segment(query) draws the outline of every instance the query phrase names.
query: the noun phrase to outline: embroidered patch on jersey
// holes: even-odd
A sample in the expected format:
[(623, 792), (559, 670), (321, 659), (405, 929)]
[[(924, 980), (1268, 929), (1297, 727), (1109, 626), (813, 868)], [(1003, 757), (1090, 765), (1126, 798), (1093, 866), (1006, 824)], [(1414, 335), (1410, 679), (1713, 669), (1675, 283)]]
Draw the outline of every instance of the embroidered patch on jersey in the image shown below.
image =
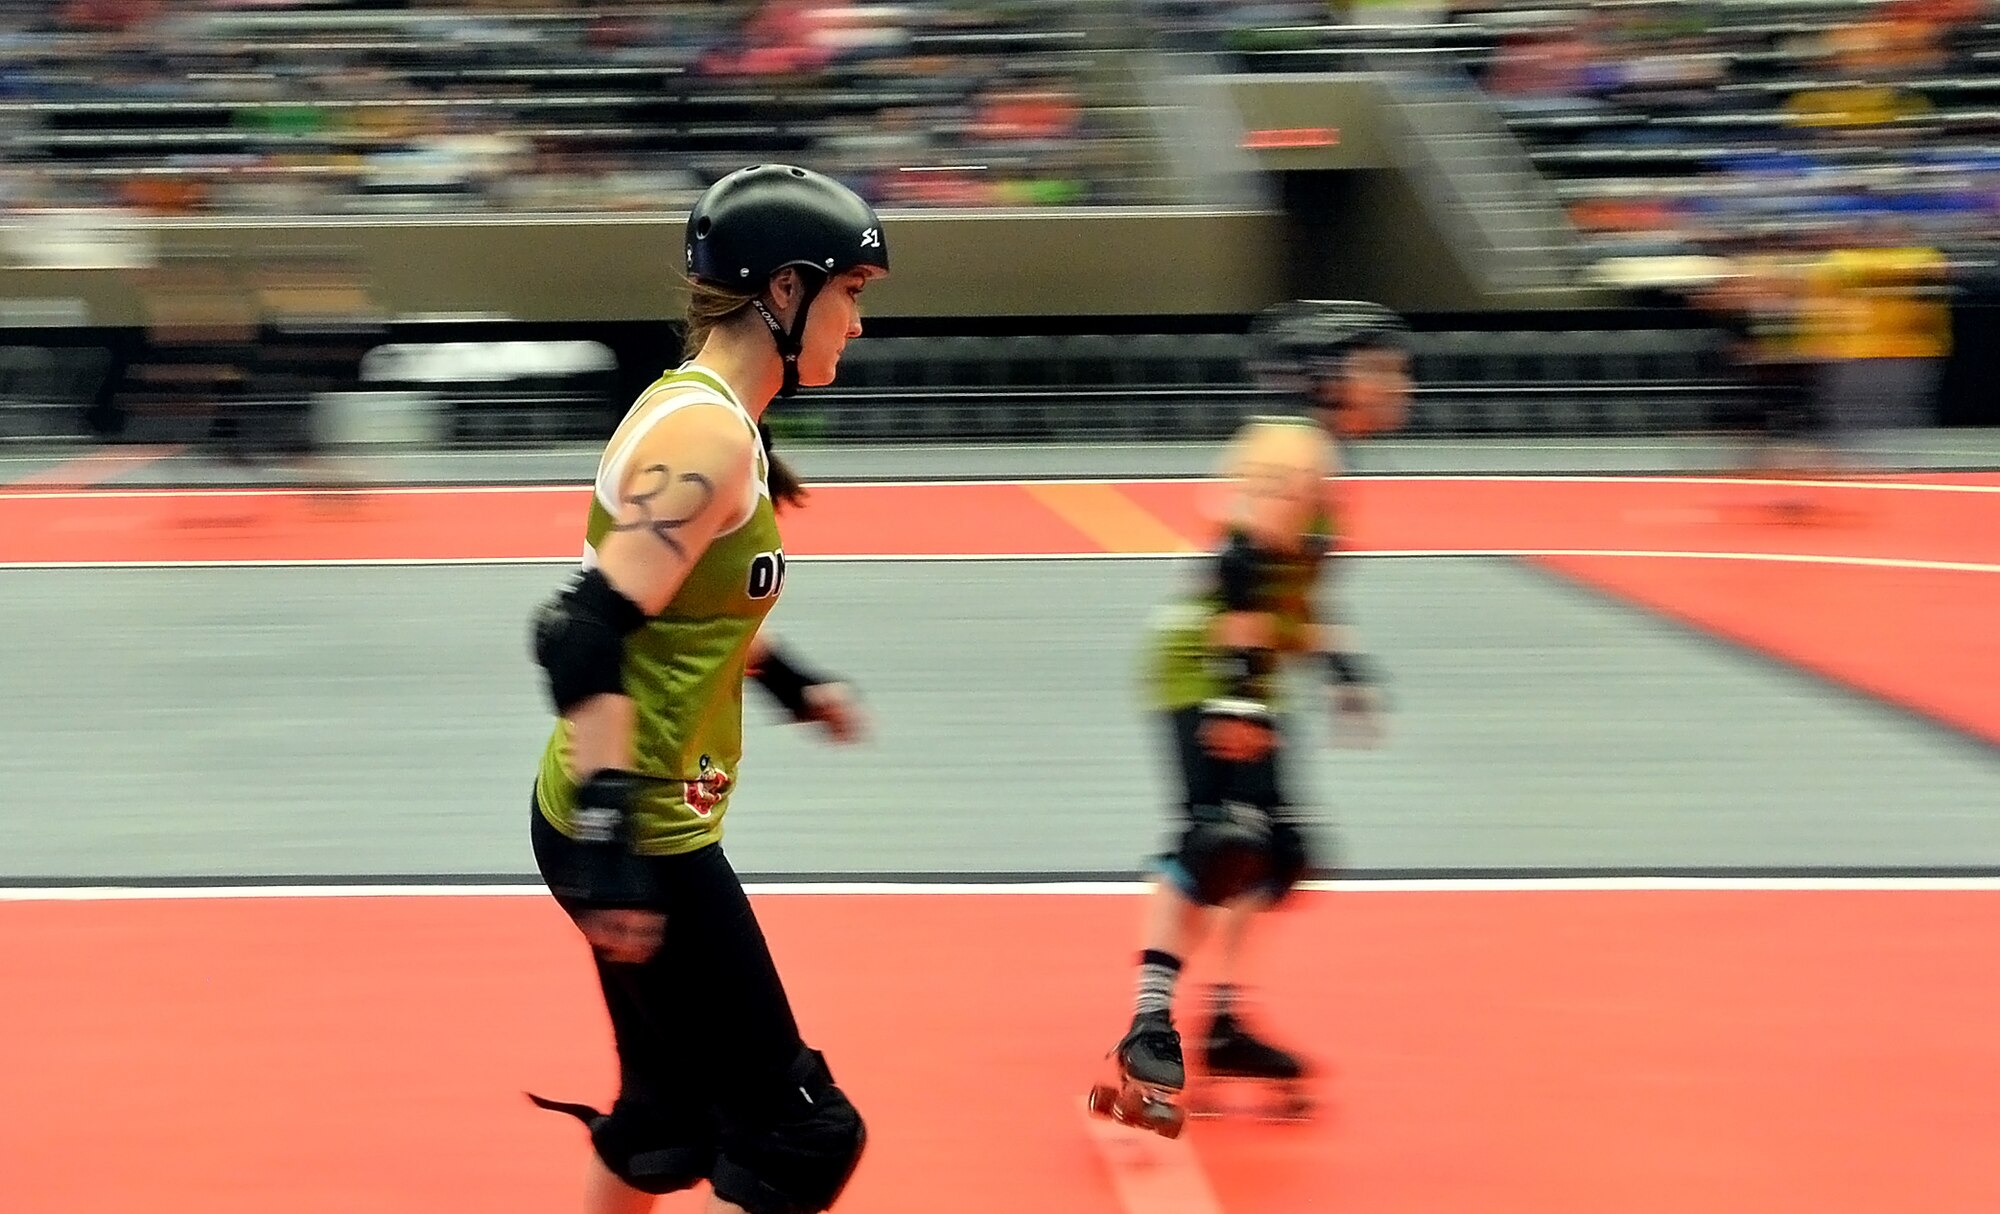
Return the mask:
[(696, 815), (704, 818), (708, 817), (721, 802), (732, 784), (732, 779), (727, 772), (713, 765), (710, 756), (703, 754), (699, 760), (699, 775), (685, 784), (685, 802)]

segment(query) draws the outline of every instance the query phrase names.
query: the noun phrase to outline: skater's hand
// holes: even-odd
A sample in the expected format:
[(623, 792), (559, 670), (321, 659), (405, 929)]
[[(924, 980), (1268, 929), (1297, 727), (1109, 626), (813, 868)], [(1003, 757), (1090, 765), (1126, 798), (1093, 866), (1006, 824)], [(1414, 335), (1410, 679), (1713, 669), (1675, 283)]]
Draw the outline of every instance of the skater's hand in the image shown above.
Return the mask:
[(1211, 716), (1202, 722), (1199, 729), (1200, 741), (1209, 754), (1226, 762), (1245, 763), (1261, 759), (1272, 749), (1275, 739), (1274, 732), (1268, 724), (1237, 717)]
[(663, 940), (665, 916), (657, 912), (638, 909), (594, 909), (581, 912), (578, 917), (579, 927), (596, 953), (608, 962), (638, 964), (649, 960), (658, 950)]
[(807, 719), (818, 723), (832, 741), (841, 745), (861, 740), (865, 732), (865, 721), (858, 699), (847, 684), (839, 682), (824, 682), (805, 688)]
[(1371, 749), (1381, 746), (1386, 733), (1386, 698), (1380, 688), (1374, 685), (1333, 686), (1329, 692), (1333, 709), (1333, 742), (1337, 747)]

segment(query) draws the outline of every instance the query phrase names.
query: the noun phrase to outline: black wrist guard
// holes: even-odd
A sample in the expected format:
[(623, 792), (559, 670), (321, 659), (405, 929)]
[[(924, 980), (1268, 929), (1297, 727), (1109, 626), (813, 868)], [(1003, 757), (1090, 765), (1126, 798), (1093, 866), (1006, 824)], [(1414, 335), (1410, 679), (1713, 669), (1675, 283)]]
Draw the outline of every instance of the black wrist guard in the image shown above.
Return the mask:
[(577, 807), (572, 818), (572, 836), (576, 844), (572, 862), (554, 883), (556, 895), (599, 908), (641, 908), (655, 901), (648, 861), (632, 852), (631, 812), (643, 778), (629, 771), (606, 769), (594, 774), (577, 789)]
[(752, 673), (752, 678), (785, 710), (796, 720), (808, 720), (811, 716), (806, 694), (809, 688), (833, 681), (829, 677), (800, 666), (776, 648), (767, 646), (763, 658)]

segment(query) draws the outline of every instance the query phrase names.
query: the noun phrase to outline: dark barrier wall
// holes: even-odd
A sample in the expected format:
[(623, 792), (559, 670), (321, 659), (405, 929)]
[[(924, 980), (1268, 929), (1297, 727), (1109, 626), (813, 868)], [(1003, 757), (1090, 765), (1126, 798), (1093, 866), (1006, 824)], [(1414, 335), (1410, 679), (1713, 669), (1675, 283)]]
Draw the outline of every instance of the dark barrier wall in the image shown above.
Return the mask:
[[(601, 344), (615, 362), (591, 394), (604, 393), (602, 424), (608, 425), (652, 378), (675, 362), (680, 352), (677, 327), (663, 321), (619, 322), (471, 322), (391, 325), (381, 341), (419, 347), (435, 343), (586, 342)], [(64, 395), (77, 409), (89, 409), (88, 428), (107, 435), (124, 432), (119, 383), (127, 368), (149, 357), (147, 336), (137, 328), (0, 329), (0, 346), (68, 350), (64, 362), (88, 362), (94, 370), (75, 384), (76, 396)], [(871, 337), (919, 339), (1010, 335), (1241, 332), (1248, 317), (1156, 316), (998, 320), (990, 318), (885, 318), (870, 324)], [(1990, 387), (2000, 376), (2000, 306), (1972, 305), (1959, 308), (1955, 317), (1956, 347), (1941, 386), (1938, 421), (1947, 426), (2000, 427), (2000, 395)], [(1411, 318), (1421, 330), (1674, 328), (1697, 319), (1666, 310), (1573, 312), (1559, 316), (1548, 313), (1416, 314)]]
[(2000, 340), (2000, 305), (1988, 304), (1957, 307), (1954, 316), (1954, 350), (1940, 389), (1941, 423), (1952, 426), (2000, 427)]

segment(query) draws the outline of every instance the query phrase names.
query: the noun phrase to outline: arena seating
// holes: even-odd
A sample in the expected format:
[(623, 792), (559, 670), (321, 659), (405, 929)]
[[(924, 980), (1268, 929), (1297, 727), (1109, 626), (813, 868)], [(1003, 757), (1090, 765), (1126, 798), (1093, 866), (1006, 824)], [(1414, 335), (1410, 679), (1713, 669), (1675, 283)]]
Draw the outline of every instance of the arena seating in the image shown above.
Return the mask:
[(1149, 175), (1135, 168), (1131, 125), (1097, 98), (1095, 44), (1079, 0), (929, 0), (845, 10), (777, 2), (426, 3), (240, 4), (202, 8), (131, 3), (7, 6), (0, 14), (0, 139), (14, 168), (0, 184), (0, 206), (120, 205), (159, 214), (654, 210), (681, 207), (712, 179), (740, 163), (791, 155), (843, 176), (880, 201), (902, 205), (1016, 205), (1142, 201)]
[(1133, 0), (1151, 16), (1157, 46), (1204, 50), (1242, 71), (1400, 71), (1463, 79), (1484, 89), (1589, 239), (1594, 258), (1682, 250), (1752, 232), (1805, 236), (1866, 213), (1892, 213), (1938, 244), (1977, 238), (1994, 230), (2000, 162), (1991, 141), (2000, 124), (2000, 24), (1987, 4), (1949, 0), (1871, 4), (1770, 0), (1710, 5), (1454, 4), (1451, 20), (1329, 22), (1327, 5)]

